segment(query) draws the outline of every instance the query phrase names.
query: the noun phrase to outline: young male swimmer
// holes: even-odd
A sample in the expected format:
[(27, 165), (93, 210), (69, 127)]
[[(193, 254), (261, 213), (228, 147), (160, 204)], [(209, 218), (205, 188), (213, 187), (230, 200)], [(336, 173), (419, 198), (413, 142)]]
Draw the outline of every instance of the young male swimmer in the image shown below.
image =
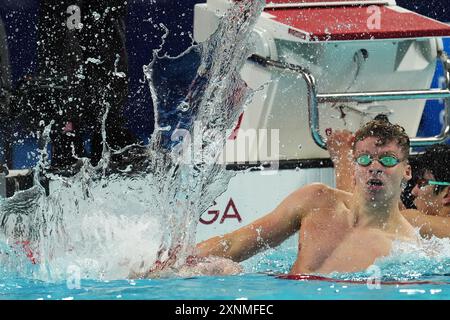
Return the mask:
[(418, 210), (428, 215), (444, 217), (450, 217), (450, 145), (446, 144), (438, 144), (427, 148), (426, 152), (419, 158), (420, 167), (417, 175), (418, 179), (411, 193), (415, 198), (414, 203)]
[(197, 257), (217, 256), (230, 259), (236, 262), (245, 260), (268, 246), (275, 247), (299, 230), (299, 242), (297, 258), (291, 269), (290, 274), (309, 273), (354, 272), (365, 270), (378, 258), (389, 255), (394, 240), (413, 242), (418, 240), (413, 227), (402, 215), (398, 206), (401, 192), (401, 182), (411, 179), (411, 168), (407, 161), (410, 145), (409, 139), (403, 128), (385, 121), (375, 120), (369, 122), (356, 132), (354, 145), (353, 194), (321, 184), (313, 184), (302, 187), (283, 200), (281, 204), (268, 214), (252, 223), (226, 235), (212, 238), (197, 245)]
[[(432, 235), (439, 237), (449, 237), (450, 221), (450, 168), (447, 163), (450, 163), (450, 145), (438, 144), (427, 148), (424, 154), (419, 156), (419, 165), (415, 175), (419, 178), (411, 192), (414, 197), (414, 204), (418, 210), (404, 210), (402, 213), (412, 225), (419, 228), (421, 235), (426, 237)], [(352, 146), (354, 138), (351, 132), (345, 130), (333, 132), (328, 138), (327, 143), (328, 150), (335, 167), (337, 188), (345, 191), (352, 192), (353, 188), (352, 178), (353, 172), (353, 168), (352, 164), (353, 154)]]

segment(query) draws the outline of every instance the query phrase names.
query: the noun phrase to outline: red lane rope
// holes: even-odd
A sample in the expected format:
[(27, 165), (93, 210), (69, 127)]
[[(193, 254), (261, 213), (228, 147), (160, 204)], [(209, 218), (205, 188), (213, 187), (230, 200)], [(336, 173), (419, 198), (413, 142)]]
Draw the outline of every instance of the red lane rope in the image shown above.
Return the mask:
[(25, 253), (27, 258), (29, 259), (32, 264), (36, 264), (38, 263), (36, 255), (32, 250), (30, 245), (30, 241), (26, 240), (24, 241), (18, 241), (14, 244), (21, 246)]
[[(368, 280), (351, 280), (337, 279), (314, 275), (302, 274), (295, 275), (277, 275), (276, 278), (287, 280), (308, 281), (324, 281), (338, 283), (364, 284), (366, 284)], [(380, 285), (411, 285), (424, 284), (443, 285), (450, 284), (450, 282), (440, 281), (430, 281), (425, 280), (421, 281), (380, 281)]]

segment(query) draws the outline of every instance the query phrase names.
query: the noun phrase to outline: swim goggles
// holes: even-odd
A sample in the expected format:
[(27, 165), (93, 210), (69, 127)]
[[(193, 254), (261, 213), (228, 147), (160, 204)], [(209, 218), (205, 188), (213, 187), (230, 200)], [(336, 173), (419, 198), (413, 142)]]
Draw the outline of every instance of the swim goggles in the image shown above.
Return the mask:
[(377, 159), (374, 159), (371, 155), (365, 154), (358, 156), (355, 160), (360, 166), (364, 166), (364, 167), (368, 166), (375, 160), (376, 160), (380, 163), (385, 167), (393, 167), (397, 165), (397, 164), (401, 162), (399, 159), (394, 156), (388, 155), (383, 156)]
[(426, 185), (443, 186), (450, 186), (450, 182), (444, 182), (432, 180), (422, 178), (417, 180), (416, 185), (420, 188), (422, 188), (426, 186)]

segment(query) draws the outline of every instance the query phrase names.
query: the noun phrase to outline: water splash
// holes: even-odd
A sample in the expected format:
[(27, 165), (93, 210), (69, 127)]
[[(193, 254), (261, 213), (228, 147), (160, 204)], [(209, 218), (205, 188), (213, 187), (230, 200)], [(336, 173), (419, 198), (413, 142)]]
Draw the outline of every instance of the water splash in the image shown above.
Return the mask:
[[(317, 274), (318, 276), (322, 276), (339, 280), (352, 281), (365, 285), (368, 279), (374, 280), (374, 275), (379, 276), (380, 282), (417, 281), (423, 281), (438, 277), (444, 277), (450, 275), (450, 239), (433, 237), (429, 239), (420, 238), (419, 234), (419, 230), (416, 230), (420, 242), (416, 244), (400, 241), (395, 241), (390, 254), (386, 257), (379, 258), (374, 263), (372, 267), (376, 267), (361, 272), (347, 273)], [(260, 253), (242, 263), (246, 273), (288, 274), (297, 257), (298, 249), (298, 236), (293, 236), (278, 247)], [(380, 273), (374, 273), (375, 268)]]
[[(158, 254), (159, 260), (170, 261), (174, 255), (178, 258), (168, 264), (178, 267), (191, 252), (195, 239), (195, 232), (199, 215), (206, 210), (221, 193), (231, 177), (230, 173), (217, 164), (228, 135), (223, 133), (231, 130), (241, 112), (244, 104), (251, 94), (240, 78), (239, 70), (250, 53), (248, 45), (250, 30), (264, 7), (264, 1), (242, 1), (233, 5), (226, 13), (215, 32), (206, 43), (190, 48), (187, 52), (199, 52), (201, 56), (201, 63), (187, 95), (174, 110), (180, 110), (188, 120), (183, 127), (172, 132), (169, 140), (173, 140), (175, 133), (182, 131), (183, 135), (181, 150), (190, 150), (191, 158), (178, 157), (172, 153), (168, 155), (164, 147), (168, 137), (167, 131), (162, 129), (172, 127), (161, 125), (161, 118), (155, 118), (157, 130), (151, 140), (150, 151), (153, 167), (152, 174), (159, 182), (160, 207), (164, 217), (168, 217), (170, 222), (162, 240)], [(144, 70), (152, 92), (157, 93), (153, 78), (153, 67), (158, 59), (172, 59), (166, 56), (159, 58), (156, 49), (153, 61)], [(154, 99), (155, 114), (171, 113), (173, 109), (166, 110), (159, 100)], [(165, 161), (169, 155), (172, 159), (167, 166), (158, 165)], [(173, 207), (178, 207), (181, 212), (173, 213)], [(172, 150), (180, 150), (175, 143)], [(161, 96), (154, 93), (155, 97)]]
[[(174, 109), (185, 113), (188, 120), (182, 128), (186, 134), (170, 147), (165, 143), (173, 132), (165, 130), (158, 115), (168, 111), (161, 102), (164, 98), (154, 82), (153, 68), (158, 61), (176, 59), (167, 56), (159, 57), (157, 49), (153, 54), (153, 60), (144, 70), (154, 101), (156, 129), (152, 136), (139, 172), (107, 175), (112, 153), (120, 153), (126, 150), (112, 151), (104, 142), (103, 157), (97, 167), (92, 167), (87, 159), (81, 159), (81, 170), (73, 177), (64, 177), (46, 172), (46, 161), (44, 156), (36, 168), (36, 181), (45, 176), (52, 181), (50, 195), (46, 197), (44, 188), (39, 184), (28, 190), (17, 192), (13, 197), (0, 200), (1, 232), (0, 263), (6, 268), (25, 276), (48, 280), (66, 279), (68, 270), (78, 269), (82, 278), (110, 279), (127, 277), (131, 274), (145, 273), (156, 260), (164, 261), (167, 268), (179, 268), (193, 249), (198, 218), (225, 189), (232, 174), (216, 163), (228, 136), (223, 133), (232, 128), (251, 93), (240, 78), (239, 71), (248, 55), (247, 44), (250, 31), (264, 5), (264, 1), (246, 0), (234, 4), (226, 13), (216, 31), (206, 43), (190, 48), (188, 52), (195, 51), (201, 53), (201, 62), (188, 94)], [(179, 156), (177, 145), (193, 149), (191, 162)], [(198, 148), (189, 142), (199, 140)]]
[[(419, 234), (419, 230), (416, 230), (420, 242), (416, 244), (400, 241), (394, 241), (390, 255), (376, 260), (373, 265), (377, 267), (380, 273), (380, 281), (406, 281), (423, 280), (428, 277), (447, 276), (450, 274), (450, 239), (433, 237), (428, 239), (420, 238)], [(332, 274), (333, 278), (362, 281), (374, 275), (368, 270), (364, 272)]]

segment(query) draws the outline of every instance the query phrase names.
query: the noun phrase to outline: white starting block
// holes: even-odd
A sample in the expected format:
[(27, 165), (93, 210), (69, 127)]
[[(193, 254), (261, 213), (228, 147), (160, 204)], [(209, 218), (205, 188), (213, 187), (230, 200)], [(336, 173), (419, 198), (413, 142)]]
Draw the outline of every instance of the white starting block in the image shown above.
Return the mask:
[[(334, 184), (334, 175), (323, 138), (327, 128), (356, 130), (361, 125), (381, 113), (386, 114), (391, 122), (401, 124), (412, 138), (413, 147), (444, 141), (450, 134), (449, 116), (450, 100), (450, 61), (443, 49), (442, 37), (450, 36), (450, 26), (399, 7), (393, 0), (380, 1), (348, 0), (335, 1), (305, 0), (267, 0), (266, 7), (257, 22), (252, 33), (253, 54), (241, 69), (241, 76), (252, 89), (261, 88), (246, 109), (234, 138), (227, 141), (224, 160), (231, 166), (235, 165), (244, 168), (248, 165), (276, 161), (278, 170), (271, 176), (262, 177), (260, 172), (239, 172), (230, 182), (227, 192), (217, 199), (215, 206), (202, 215), (198, 231), (198, 240), (233, 230), (250, 222), (273, 209), (284, 197), (305, 183), (316, 182)], [(209, 0), (204, 4), (195, 5), (194, 37), (197, 42), (205, 41), (216, 29), (220, 18), (233, 2), (229, 0)], [(440, 136), (415, 139), (426, 99), (446, 99), (445, 122)], [(446, 88), (429, 90), (438, 63), (444, 63)], [(260, 130), (266, 134), (274, 129), (279, 140), (279, 153), (261, 152), (270, 139), (260, 136)], [(251, 131), (256, 133), (256, 138), (248, 136)], [(251, 142), (250, 148), (246, 147), (245, 139)]]

